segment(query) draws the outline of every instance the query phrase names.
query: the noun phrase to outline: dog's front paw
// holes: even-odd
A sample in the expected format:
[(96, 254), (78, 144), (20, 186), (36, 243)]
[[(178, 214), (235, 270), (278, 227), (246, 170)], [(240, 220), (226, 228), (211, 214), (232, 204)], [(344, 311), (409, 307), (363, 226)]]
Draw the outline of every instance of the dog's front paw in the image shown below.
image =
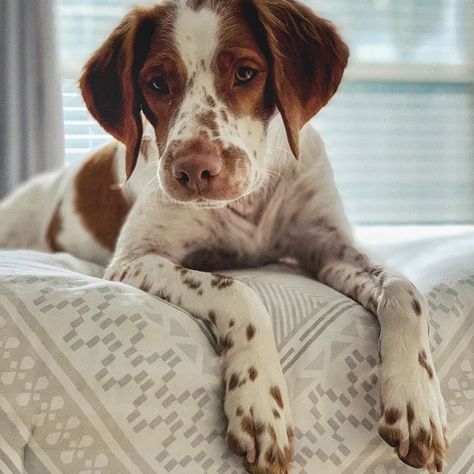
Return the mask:
[(446, 435), (446, 412), (437, 377), (433, 367), (427, 356), (426, 351), (422, 350), (419, 354), (416, 363), (409, 364), (397, 373), (393, 372), (393, 368), (381, 368), (382, 376), (381, 396), (382, 414), (379, 424), (379, 434), (390, 446), (395, 447), (399, 458), (411, 467), (427, 469), (430, 473), (441, 472), (446, 461), (448, 446)]
[(428, 306), (424, 298), (412, 284), (394, 277), (384, 283), (382, 297), (378, 307), (378, 316), (381, 323), (381, 397), (382, 415), (379, 425), (379, 433), (388, 444), (395, 448), (400, 460), (413, 467), (427, 469), (430, 473), (441, 472), (445, 463), (448, 449), (448, 443), (446, 437), (446, 412), (438, 379), (429, 348), (428, 319)]
[(229, 446), (238, 454), (245, 458), (244, 464), (248, 471), (254, 474), (287, 474), (293, 459), (293, 434), (291, 414), (286, 386), (279, 364), (278, 358), (270, 365), (249, 354), (226, 368), (225, 380), (226, 394), (224, 407), (229, 422), (226, 439)]

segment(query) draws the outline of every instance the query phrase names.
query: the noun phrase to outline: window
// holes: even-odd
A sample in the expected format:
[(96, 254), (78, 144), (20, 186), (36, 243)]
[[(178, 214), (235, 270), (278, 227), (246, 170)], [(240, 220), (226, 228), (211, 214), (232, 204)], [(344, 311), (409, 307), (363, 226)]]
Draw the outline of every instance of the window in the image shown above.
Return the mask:
[[(339, 92), (331, 102), (313, 121), (326, 143), (349, 217), (355, 223), (459, 223), (474, 222), (474, 5), (471, 0), (307, 0), (308, 4), (321, 15), (335, 22), (351, 46), (351, 63)], [(70, 161), (108, 139), (103, 132), (88, 115), (77, 91), (75, 84), (80, 68), (92, 50), (97, 47), (132, 4), (132, 0), (58, 0), (59, 31), (64, 75), (64, 103), (66, 134), (66, 156)]]

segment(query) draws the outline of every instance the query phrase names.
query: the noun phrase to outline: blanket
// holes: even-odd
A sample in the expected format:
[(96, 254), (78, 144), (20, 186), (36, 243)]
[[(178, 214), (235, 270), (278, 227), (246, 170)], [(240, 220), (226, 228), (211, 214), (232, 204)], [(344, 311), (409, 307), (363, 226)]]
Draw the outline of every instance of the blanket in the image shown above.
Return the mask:
[[(26, 251), (0, 251), (0, 473), (62, 474), (179, 473), (232, 474), (244, 472), (240, 459), (226, 447), (224, 440), (226, 425), (222, 407), (221, 369), (215, 341), (206, 326), (181, 309), (124, 284), (101, 280), (102, 268), (62, 254), (50, 255)], [(392, 474), (414, 472), (400, 462), (376, 432), (379, 414), (378, 347), (378, 322), (356, 302), (285, 265), (271, 265), (263, 268), (229, 272), (256, 290), (271, 313), (281, 361), (289, 387), (295, 422), (296, 450), (294, 473)], [(474, 473), (474, 230), (440, 238), (408, 241), (389, 246), (368, 240), (367, 248), (407, 274), (423, 290), (429, 302), (432, 349), (447, 406), (450, 427), (451, 451), (447, 473), (470, 474)]]

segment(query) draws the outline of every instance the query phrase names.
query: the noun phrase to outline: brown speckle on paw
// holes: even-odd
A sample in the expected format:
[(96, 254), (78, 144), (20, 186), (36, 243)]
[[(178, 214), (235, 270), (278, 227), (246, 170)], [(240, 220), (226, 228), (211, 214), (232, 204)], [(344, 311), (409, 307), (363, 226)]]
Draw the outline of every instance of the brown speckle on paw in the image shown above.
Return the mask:
[(249, 376), (250, 380), (255, 381), (256, 377), (257, 379), (258, 372), (254, 366), (253, 366), (249, 368), (248, 373), (249, 371)]
[(400, 414), (401, 415), (399, 410), (395, 408), (391, 408), (387, 410), (386, 410), (384, 415), (386, 423), (390, 425), (391, 425), (395, 424), (400, 418)]
[(398, 447), (400, 438), (401, 438), (401, 434), (400, 430), (391, 426), (383, 425), (379, 425), (378, 431), (383, 440), (392, 447)]
[(161, 289), (154, 293), (154, 295), (163, 300), (169, 302), (171, 302), (171, 294), (167, 292), (163, 289)]
[(120, 279), (118, 280), (123, 282), (126, 277), (127, 277), (128, 273), (128, 269), (123, 271), (119, 278)]
[(271, 387), (270, 392), (271, 395), (274, 399), (280, 408), (283, 409), (284, 407), (284, 405), (280, 389), (276, 386), (272, 386), (274, 387)]
[(417, 316), (421, 316), (422, 312), (422, 309), (420, 303), (417, 299), (413, 299), (412, 302), (412, 307), (414, 311)]
[(410, 440), (410, 445), (408, 454), (404, 457), (400, 458), (403, 462), (412, 467), (416, 468), (420, 468), (424, 467), (430, 455), (430, 436), (428, 432), (422, 428), (414, 438)]
[(423, 351), (419, 353), (419, 355), (418, 359), (420, 364), (426, 371), (430, 379), (434, 378), (433, 377), (433, 370), (431, 366), (428, 361), (426, 352), (423, 349)]
[(234, 281), (230, 278), (217, 274), (213, 274), (213, 278), (211, 281), (211, 286), (220, 290), (222, 290), (232, 285)]
[(247, 326), (246, 333), (248, 341), (252, 340), (255, 335), (256, 330), (254, 326), (251, 324), (250, 324)]
[(412, 424), (414, 419), (414, 412), (411, 403), (408, 403), (407, 408), (407, 419), (409, 427), (411, 427)]
[(226, 354), (233, 346), (233, 341), (229, 334), (224, 337), (220, 337), (219, 340), (219, 345), (220, 345), (222, 349), (224, 354)]
[(446, 460), (447, 454), (449, 448), (449, 444), (446, 438), (445, 433), (445, 429), (442, 430), (442, 432), (438, 431), (432, 420), (430, 420), (430, 424), (432, 432), (432, 447), (434, 452), (435, 460), (435, 466), (438, 472), (442, 472), (444, 461)]
[(233, 433), (229, 432), (228, 434), (227, 432), (226, 440), (229, 447), (237, 454), (241, 456), (245, 455), (246, 454), (245, 450), (241, 444), (239, 440)]
[(185, 277), (182, 281), (184, 285), (190, 289), (195, 290), (197, 290), (201, 288), (202, 284), (203, 283), (199, 281), (189, 277)]
[(210, 312), (209, 310), (208, 317), (209, 315), (209, 319), (215, 326), (216, 324), (216, 315), (215, 311), (211, 310)]
[(139, 289), (145, 292), (149, 292), (151, 290), (152, 286), (152, 285), (148, 280), (147, 282), (146, 276), (145, 278), (142, 282), (139, 287)]
[(248, 416), (246, 416), (242, 419), (241, 426), (242, 430), (250, 435), (255, 439), (257, 439), (261, 436), (264, 431), (264, 425), (261, 423), (255, 422), (252, 417)]
[(272, 442), (270, 446), (265, 453), (265, 459), (269, 466), (268, 471), (270, 473), (286, 473), (290, 463), (292, 462), (292, 451), (290, 447), (287, 447), (283, 450), (278, 446), (276, 433), (273, 427), (269, 426), (268, 429)]
[(186, 275), (189, 271), (189, 270), (182, 266), (178, 265), (176, 265), (174, 269), (182, 275)]
[(235, 389), (239, 384), (239, 376), (235, 371), (231, 376), (229, 380), (229, 391), (231, 391)]
[(236, 416), (240, 417), (241, 416), (243, 415), (243, 409), (239, 406), (238, 408), (237, 406), (236, 412)]

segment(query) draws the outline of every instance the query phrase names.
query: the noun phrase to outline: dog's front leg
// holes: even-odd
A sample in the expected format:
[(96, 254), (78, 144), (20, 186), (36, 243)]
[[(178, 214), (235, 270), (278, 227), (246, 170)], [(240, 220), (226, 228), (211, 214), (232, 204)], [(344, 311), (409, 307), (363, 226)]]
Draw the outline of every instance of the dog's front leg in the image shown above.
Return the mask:
[(286, 473), (293, 456), (293, 436), (291, 414), (286, 384), (283, 375), (275, 343), (270, 316), (256, 294), (246, 285), (225, 276), (188, 270), (156, 254), (149, 254), (136, 258), (115, 260), (107, 270), (105, 277), (111, 280), (124, 282), (175, 304), (207, 322), (215, 335), (221, 348), (224, 365), (223, 384), (225, 388), (225, 401), (224, 406), (228, 421), (227, 441), (230, 447), (245, 457), (248, 469), (257, 472)]
[(381, 391), (381, 407), (382, 415), (379, 426), (379, 433), (386, 442), (397, 449), (398, 456), (406, 463), (417, 468), (427, 468), (430, 472), (441, 471), (446, 457), (448, 445), (446, 438), (446, 412), (430, 350), (428, 325), (429, 311), (425, 299), (407, 279), (371, 262), (369, 258), (356, 248), (347, 234), (336, 225), (324, 220), (318, 220), (313, 227), (305, 230), (303, 240), (296, 247), (296, 253), (301, 263), (315, 278), (354, 299), (376, 315), (380, 323)]

